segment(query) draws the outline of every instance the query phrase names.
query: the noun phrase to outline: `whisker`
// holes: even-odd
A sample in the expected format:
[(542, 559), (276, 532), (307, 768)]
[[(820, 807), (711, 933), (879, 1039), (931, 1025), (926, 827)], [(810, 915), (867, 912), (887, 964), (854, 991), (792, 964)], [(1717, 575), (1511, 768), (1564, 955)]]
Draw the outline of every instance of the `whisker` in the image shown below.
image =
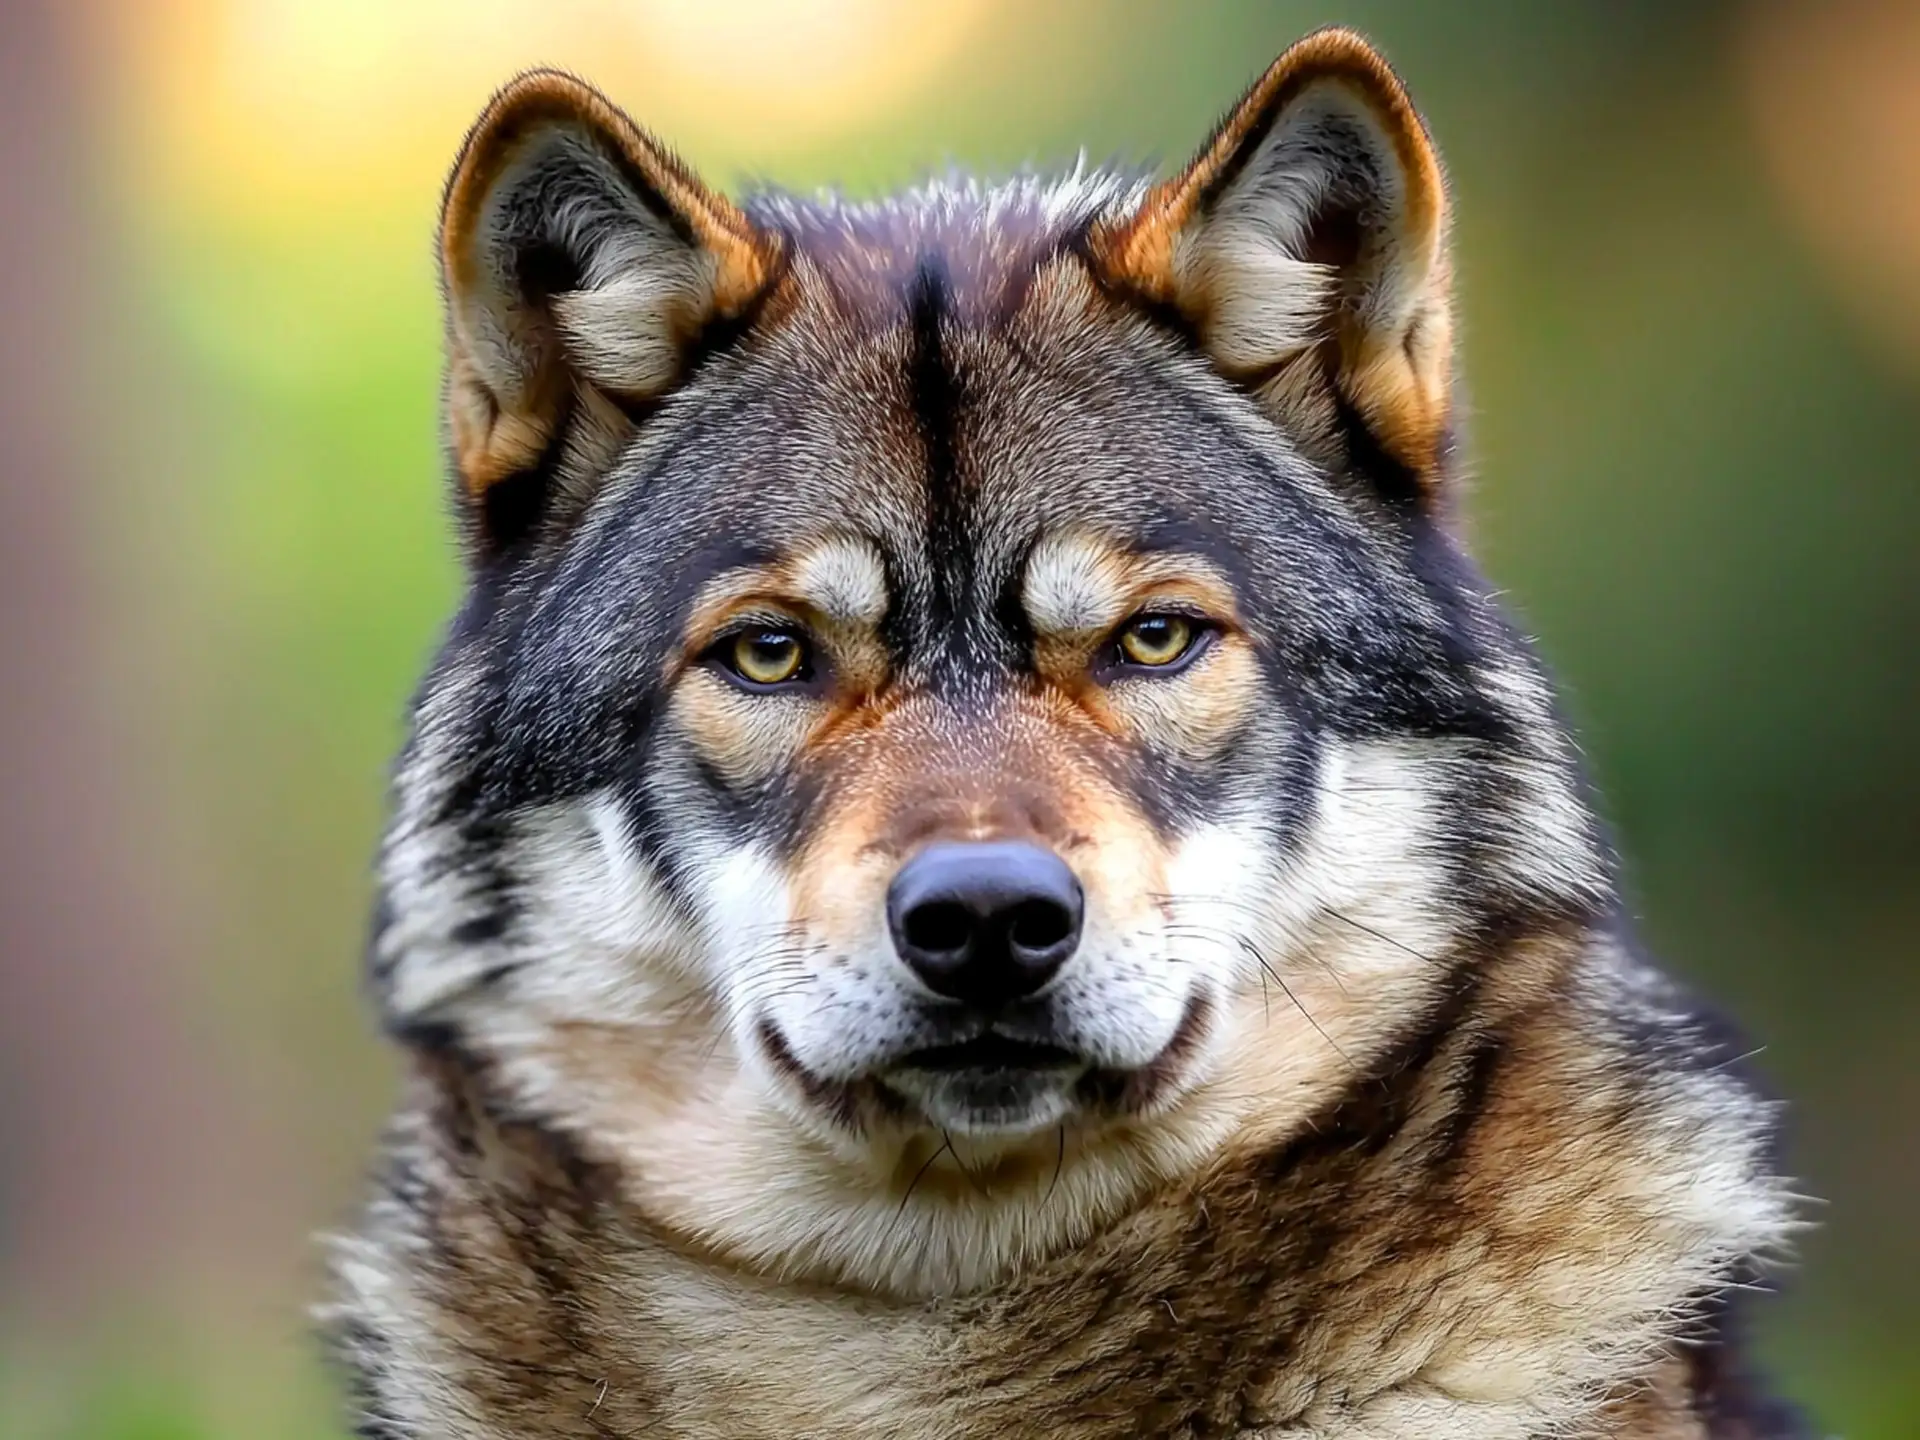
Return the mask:
[(942, 1153), (951, 1152), (951, 1136), (943, 1129), (943, 1144), (933, 1151), (911, 1179), (896, 1212), (895, 1219), (896, 1224), (905, 1211), (912, 1194), (922, 1179), (937, 1161)]
[(1064, 1157), (1066, 1145), (1066, 1128), (1064, 1123), (1058, 1127), (1056, 1163), (1046, 1191), (1043, 1198), (1041, 1207), (1043, 1211), (1051, 1199), (1061, 1177), (1064, 1165)]
[(1260, 952), (1250, 942), (1242, 941), (1242, 946), (1245, 951), (1276, 984), (1327, 1044), (1340, 1056), (1350, 1069), (1358, 1070), (1351, 1058), (1338, 1043), (1334, 1041)]
[(1423, 963), (1445, 969), (1442, 961), (1413, 948), (1375, 928), (1358, 921), (1332, 907), (1324, 907), (1324, 913), (1407, 954)]

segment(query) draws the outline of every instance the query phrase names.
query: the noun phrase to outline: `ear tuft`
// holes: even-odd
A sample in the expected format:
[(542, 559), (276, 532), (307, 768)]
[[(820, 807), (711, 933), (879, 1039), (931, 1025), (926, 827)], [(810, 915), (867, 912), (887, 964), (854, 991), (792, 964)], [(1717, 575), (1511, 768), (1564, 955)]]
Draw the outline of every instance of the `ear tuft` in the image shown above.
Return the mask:
[[(454, 460), (483, 552), (514, 540), (490, 519), (512, 515), (520, 526), (554, 513), (557, 501), (583, 498), (631, 435), (633, 407), (662, 395), (682, 378), (688, 356), (710, 325), (745, 315), (766, 288), (778, 253), (733, 204), (704, 188), (688, 169), (588, 84), (558, 71), (523, 74), (496, 95), (470, 131), (444, 194), (440, 249), (446, 303), (448, 424)], [(519, 476), (513, 505), (486, 504), (489, 491)]]
[(1446, 196), (1439, 161), (1423, 124), (1392, 68), (1361, 36), (1337, 27), (1306, 37), (1280, 57), (1227, 117), (1188, 169), (1153, 189), (1136, 210), (1102, 225), (1091, 238), (1090, 252), (1109, 284), (1183, 316), (1218, 369), (1249, 388), (1276, 419), (1309, 445), (1336, 447), (1345, 415), (1357, 416), (1385, 452), (1425, 481), (1439, 473), (1448, 422), (1451, 331), (1445, 246)]

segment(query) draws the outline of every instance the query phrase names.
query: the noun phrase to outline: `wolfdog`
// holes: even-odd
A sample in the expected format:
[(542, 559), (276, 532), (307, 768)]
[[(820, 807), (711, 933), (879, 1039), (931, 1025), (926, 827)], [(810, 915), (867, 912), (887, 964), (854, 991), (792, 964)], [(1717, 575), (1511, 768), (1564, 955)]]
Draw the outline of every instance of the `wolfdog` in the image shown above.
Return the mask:
[(527, 73), (496, 95), (468, 136), (444, 195), (445, 431), (471, 587), (417, 698), (382, 851), (368, 973), (406, 1074), (364, 1219), (332, 1250), (336, 1292), (323, 1314), (365, 1437), (933, 1440), (1260, 1437), (1331, 1440), (1786, 1436), (1797, 1422), (1747, 1385), (1729, 1302), (1763, 1281), (1795, 1223), (1763, 1100), (1722, 1033), (1635, 950), (1605, 840), (1547, 677), (1459, 541), (1445, 181), (1402, 82), (1360, 36), (1327, 29), (1286, 51), (1172, 179), (1103, 172), (934, 182), (882, 202), (717, 194), (598, 92), (565, 73)]

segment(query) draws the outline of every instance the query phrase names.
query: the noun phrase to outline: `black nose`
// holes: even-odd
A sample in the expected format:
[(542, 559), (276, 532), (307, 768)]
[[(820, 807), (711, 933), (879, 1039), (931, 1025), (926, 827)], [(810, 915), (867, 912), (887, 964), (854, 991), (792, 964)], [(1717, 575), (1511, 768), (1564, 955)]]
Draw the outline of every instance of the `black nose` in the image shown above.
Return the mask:
[(896, 951), (921, 980), (938, 994), (985, 1008), (998, 1007), (1030, 994), (1046, 983), (1074, 951), (1082, 925), (1083, 891), (1071, 869), (1053, 852), (1031, 842), (940, 842), (928, 846), (900, 868), (888, 892), (888, 917)]

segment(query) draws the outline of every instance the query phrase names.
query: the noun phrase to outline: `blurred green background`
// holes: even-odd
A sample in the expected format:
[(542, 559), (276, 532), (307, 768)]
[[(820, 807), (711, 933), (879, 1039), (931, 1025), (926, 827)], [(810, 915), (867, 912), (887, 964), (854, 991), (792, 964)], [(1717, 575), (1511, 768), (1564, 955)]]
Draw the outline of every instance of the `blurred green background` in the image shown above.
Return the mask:
[(524, 64), (560, 62), (595, 78), (717, 180), (878, 190), (952, 161), (993, 171), (1090, 155), (1172, 162), (1285, 43), (1331, 19), (1367, 29), (1399, 65), (1436, 130), (1452, 176), (1478, 548), (1558, 671), (1631, 862), (1634, 903), (1656, 948), (1743, 1023), (1793, 1112), (1790, 1165), (1824, 1204), (1763, 1341), (1788, 1390), (1849, 1437), (1920, 1436), (1920, 968), (1920, 757), (1915, 643), (1920, 617), (1920, 6), (1889, 0), (1292, 3), (1288, 0), (817, 0), (53, 0), (0, 6), (0, 356), (0, 1432), (10, 1437), (316, 1437), (341, 1433), (303, 1329), (317, 1269), (309, 1236), (347, 1215), (392, 1076), (355, 991), (370, 853), (406, 697), (458, 590), (436, 451), (437, 324), (429, 238), (440, 172), (491, 86)]

